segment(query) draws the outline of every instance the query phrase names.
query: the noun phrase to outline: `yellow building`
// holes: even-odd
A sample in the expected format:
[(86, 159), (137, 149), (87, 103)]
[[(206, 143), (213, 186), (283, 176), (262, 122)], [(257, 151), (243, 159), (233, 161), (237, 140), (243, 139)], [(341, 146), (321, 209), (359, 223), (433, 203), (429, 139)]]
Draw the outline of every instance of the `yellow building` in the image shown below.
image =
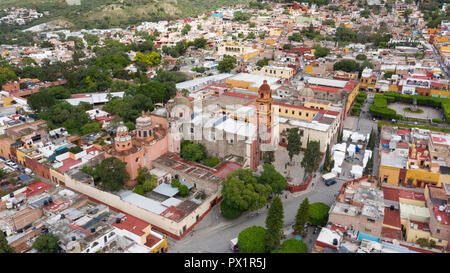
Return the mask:
[(387, 166), (383, 166), (381, 163), (379, 169), (379, 174), (380, 180), (384, 183), (388, 183), (388, 184), (397, 186), (399, 183), (399, 173), (400, 169), (395, 167)]
[(285, 104), (278, 103), (274, 103), (272, 107), (274, 113), (278, 113), (279, 116), (283, 117), (299, 119), (304, 120), (311, 121), (317, 113), (318, 111), (304, 107)]
[(281, 87), (280, 83), (280, 78), (267, 76), (259, 74), (240, 73), (226, 79), (224, 84), (229, 88), (239, 88), (246, 89), (253, 92), (257, 93), (264, 80), (266, 80), (270, 87), (273, 94), (277, 89)]
[(357, 83), (353, 88), (348, 96), (346, 111), (346, 113), (348, 113), (355, 99), (359, 92), (360, 87), (360, 83)]
[(366, 68), (365, 68), (362, 73), (361, 75), (360, 82), (360, 89), (363, 90), (367, 90), (372, 92), (375, 88), (375, 85), (377, 81), (377, 77), (372, 73), (372, 69)]
[(269, 36), (280, 36), (282, 32), (282, 30), (278, 28), (270, 28), (269, 32)]
[(286, 79), (291, 79), (294, 75), (294, 69), (287, 67), (273, 66), (270, 65), (263, 67), (259, 70), (254, 71), (255, 74), (261, 74), (267, 76), (276, 77)]
[(432, 97), (437, 97), (450, 98), (450, 91), (434, 89), (431, 89), (430, 93)]
[(253, 47), (241, 45), (241, 44), (237, 42), (232, 43), (226, 42), (228, 43), (222, 43), (218, 48), (218, 54), (221, 55), (228, 55), (232, 56), (246, 60), (250, 59), (257, 55), (262, 50), (253, 48)]
[(434, 184), (439, 187), (440, 187), (439, 181), (440, 181), (439, 177), (440, 175), (439, 173), (435, 173), (431, 172), (427, 169), (408, 169), (406, 175), (405, 181), (412, 181), (412, 184), (417, 187), (423, 187), (425, 181)]

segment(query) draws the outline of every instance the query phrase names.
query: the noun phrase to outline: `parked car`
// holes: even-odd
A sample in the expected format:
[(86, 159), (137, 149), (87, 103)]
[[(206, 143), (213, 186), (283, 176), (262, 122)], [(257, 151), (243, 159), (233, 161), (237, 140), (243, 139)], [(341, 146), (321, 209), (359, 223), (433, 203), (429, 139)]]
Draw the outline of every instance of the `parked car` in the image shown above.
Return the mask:
[(326, 186), (330, 186), (337, 183), (336, 180), (329, 180), (325, 182), (325, 184)]

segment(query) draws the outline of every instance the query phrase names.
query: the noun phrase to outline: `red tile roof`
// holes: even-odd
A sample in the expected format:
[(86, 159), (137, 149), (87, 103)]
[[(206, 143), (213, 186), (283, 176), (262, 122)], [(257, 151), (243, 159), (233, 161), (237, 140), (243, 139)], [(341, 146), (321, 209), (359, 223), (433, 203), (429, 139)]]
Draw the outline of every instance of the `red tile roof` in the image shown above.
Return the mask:
[(144, 234), (143, 229), (144, 229), (150, 225), (150, 224), (146, 222), (128, 214), (125, 215), (125, 216), (121, 218), (121, 222), (119, 223), (115, 223), (115, 221), (112, 225), (117, 228), (119, 229), (126, 230), (139, 236), (145, 235)]
[(382, 190), (384, 195), (384, 199), (398, 202), (399, 200), (399, 190), (394, 188), (382, 187)]
[(59, 170), (59, 171), (64, 173), (64, 172), (68, 171), (71, 167), (82, 162), (82, 160), (75, 160), (69, 157), (69, 158), (62, 160), (63, 165), (57, 169)]
[(44, 182), (40, 181), (36, 182), (27, 186), (27, 190), (25, 192), (27, 198), (34, 195), (38, 194), (52, 187), (52, 186)]
[(390, 208), (385, 208), (384, 213), (384, 219), (383, 224), (384, 224), (395, 227), (401, 228), (400, 214), (400, 210), (394, 209), (395, 210), (391, 210)]
[(425, 201), (425, 197), (424, 194), (412, 191), (403, 190), (399, 190), (399, 197), (402, 198), (416, 200)]
[(222, 178), (226, 178), (229, 173), (231, 173), (240, 168), (242, 168), (242, 165), (239, 164), (234, 162), (227, 162), (227, 164), (226, 164), (217, 171), (214, 175)]
[(383, 227), (381, 232), (381, 236), (384, 237), (393, 239), (402, 240), (402, 231), (400, 230), (390, 228), (386, 227)]

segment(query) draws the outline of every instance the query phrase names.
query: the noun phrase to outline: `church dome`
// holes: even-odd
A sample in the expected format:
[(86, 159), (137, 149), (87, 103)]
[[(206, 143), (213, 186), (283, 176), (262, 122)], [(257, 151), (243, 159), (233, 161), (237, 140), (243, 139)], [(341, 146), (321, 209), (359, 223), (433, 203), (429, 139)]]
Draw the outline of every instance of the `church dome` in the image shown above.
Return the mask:
[(299, 91), (299, 95), (302, 97), (314, 97), (314, 93), (312, 89), (307, 87), (305, 88), (304, 88)]
[(125, 126), (123, 122), (120, 122), (120, 124), (118, 128), (117, 129), (116, 133), (123, 133), (128, 132), (128, 128)]

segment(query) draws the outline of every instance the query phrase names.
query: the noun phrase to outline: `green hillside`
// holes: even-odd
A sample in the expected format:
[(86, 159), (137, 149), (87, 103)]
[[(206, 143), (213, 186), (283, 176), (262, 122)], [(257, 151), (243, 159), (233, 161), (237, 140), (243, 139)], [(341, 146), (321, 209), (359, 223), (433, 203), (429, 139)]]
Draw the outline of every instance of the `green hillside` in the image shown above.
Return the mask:
[[(2, 0), (0, 3), (0, 9), (12, 7), (23, 7), (36, 9), (40, 12), (49, 11), (50, 15), (45, 16), (32, 22), (29, 26), (50, 21), (66, 22), (75, 29), (88, 28), (99, 28), (122, 27), (137, 24), (143, 21), (154, 21), (181, 18), (192, 16), (213, 10), (221, 7), (235, 5), (241, 3), (247, 3), (251, 0)], [(80, 2), (80, 5), (72, 5), (66, 4)]]

